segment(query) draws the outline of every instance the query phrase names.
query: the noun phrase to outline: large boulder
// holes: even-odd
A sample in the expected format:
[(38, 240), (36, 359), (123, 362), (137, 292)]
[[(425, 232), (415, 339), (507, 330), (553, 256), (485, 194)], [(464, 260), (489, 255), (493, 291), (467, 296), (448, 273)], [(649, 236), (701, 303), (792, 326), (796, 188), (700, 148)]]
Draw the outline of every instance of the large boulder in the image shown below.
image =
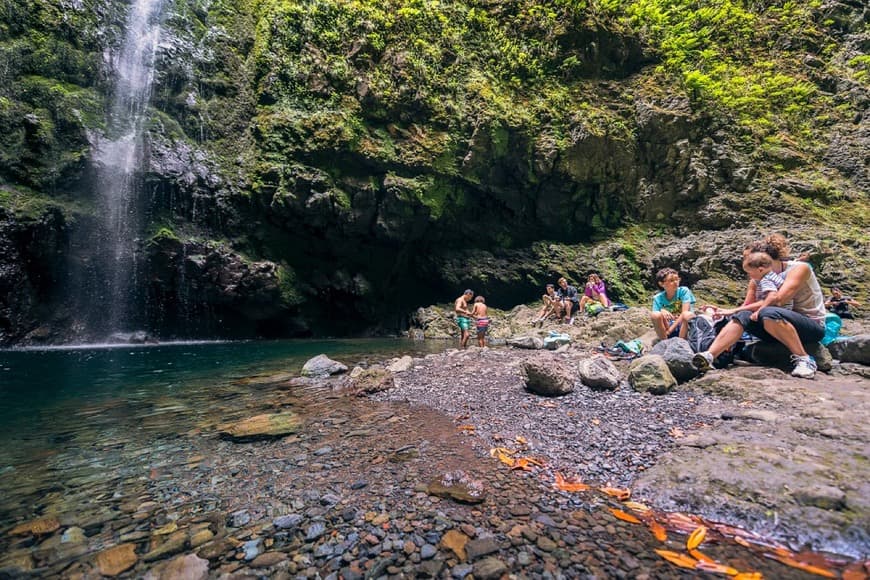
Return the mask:
[[(777, 342), (766, 342), (760, 341), (747, 346), (740, 357), (754, 363), (773, 366), (786, 369), (791, 369), (790, 351), (782, 344)], [(833, 358), (829, 349), (818, 343), (813, 343), (805, 346), (807, 353), (814, 357), (819, 371), (826, 372), (831, 371)]]
[(615, 390), (619, 385), (622, 380), (622, 375), (611, 361), (602, 355), (596, 355), (594, 358), (581, 360), (578, 365), (578, 370), (581, 381), (586, 385), (593, 389), (600, 390)]
[(646, 392), (657, 395), (666, 394), (676, 386), (677, 381), (671, 372), (665, 359), (659, 355), (646, 355), (632, 362), (629, 369), (628, 380), (632, 387), (639, 392)]
[(333, 360), (323, 354), (321, 354), (307, 361), (302, 369), (302, 375), (306, 377), (323, 378), (336, 374), (342, 373), (347, 371), (348, 367), (341, 363)]
[(692, 359), (694, 354), (687, 340), (680, 338), (672, 338), (658, 342), (649, 352), (649, 354), (661, 356), (667, 364), (669, 369), (678, 382), (682, 383), (697, 377), (699, 373), (696, 367), (692, 363)]
[(870, 365), (870, 333), (837, 339), (828, 345), (828, 349), (833, 357), (843, 362), (852, 362), (866, 365)]
[(527, 390), (536, 394), (547, 396), (561, 396), (573, 392), (576, 380), (575, 375), (560, 362), (551, 358), (528, 361), (523, 364), (523, 378)]

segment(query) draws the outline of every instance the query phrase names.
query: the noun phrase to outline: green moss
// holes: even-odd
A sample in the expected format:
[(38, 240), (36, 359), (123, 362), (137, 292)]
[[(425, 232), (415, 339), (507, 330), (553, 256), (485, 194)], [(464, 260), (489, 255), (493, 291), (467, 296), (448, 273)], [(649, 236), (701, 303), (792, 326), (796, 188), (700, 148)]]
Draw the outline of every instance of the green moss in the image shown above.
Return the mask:
[(283, 264), (278, 267), (277, 274), (281, 297), (285, 306), (297, 306), (305, 302), (305, 297), (299, 286), (297, 276), (294, 270), (288, 266)]
[(159, 245), (168, 242), (181, 242), (181, 240), (177, 233), (169, 226), (159, 226), (148, 238), (146, 245)]

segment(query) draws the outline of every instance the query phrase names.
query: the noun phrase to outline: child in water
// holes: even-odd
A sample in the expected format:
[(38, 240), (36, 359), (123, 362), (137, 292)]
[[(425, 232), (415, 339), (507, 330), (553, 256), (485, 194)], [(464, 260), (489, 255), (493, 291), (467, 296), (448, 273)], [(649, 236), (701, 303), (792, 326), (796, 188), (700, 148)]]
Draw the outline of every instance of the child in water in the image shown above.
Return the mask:
[(486, 335), (490, 322), (490, 320), (487, 315), (487, 307), (485, 304), (485, 298), (479, 294), (474, 300), (474, 304), (471, 315), (476, 319), (477, 337), (479, 347), (486, 347)]

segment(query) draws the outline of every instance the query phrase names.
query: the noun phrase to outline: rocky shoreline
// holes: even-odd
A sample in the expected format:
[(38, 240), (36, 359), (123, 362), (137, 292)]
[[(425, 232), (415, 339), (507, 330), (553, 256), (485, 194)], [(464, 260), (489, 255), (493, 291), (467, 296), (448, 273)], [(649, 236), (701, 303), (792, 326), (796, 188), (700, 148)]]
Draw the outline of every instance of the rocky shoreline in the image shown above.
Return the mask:
[[(868, 367), (840, 362), (813, 381), (799, 381), (774, 368), (744, 365), (681, 383), (664, 396), (638, 392), (624, 380), (613, 390), (593, 390), (578, 382), (567, 395), (546, 397), (527, 391), (524, 382), (525, 363), (545, 361), (547, 366), (571, 368), (597, 354), (593, 345), (613, 338), (598, 327), (625, 334), (640, 328), (641, 315), (631, 311), (579, 322), (568, 330), (576, 340), (554, 352), (508, 348), (469, 349), (363, 364), (330, 377), (296, 377), (293, 372), (242, 378), (210, 393), (220, 404), (195, 420), (197, 427), (153, 440), (117, 440), (100, 444), (103, 453), (120, 454), (124, 468), (86, 485), (72, 468), (58, 493), (35, 486), (0, 529), (0, 577), (297, 578), (675, 578), (698, 574), (669, 563), (656, 550), (685, 553), (688, 534), (705, 527), (708, 537), (690, 562), (720, 573), (760, 573), (772, 578), (811, 578), (814, 570), (867, 575), (868, 517), (866, 474)], [(185, 424), (182, 404), (162, 404), (179, 425)], [(628, 377), (631, 363), (616, 361), (616, 370)], [(840, 556), (803, 553), (807, 548), (837, 552)]]

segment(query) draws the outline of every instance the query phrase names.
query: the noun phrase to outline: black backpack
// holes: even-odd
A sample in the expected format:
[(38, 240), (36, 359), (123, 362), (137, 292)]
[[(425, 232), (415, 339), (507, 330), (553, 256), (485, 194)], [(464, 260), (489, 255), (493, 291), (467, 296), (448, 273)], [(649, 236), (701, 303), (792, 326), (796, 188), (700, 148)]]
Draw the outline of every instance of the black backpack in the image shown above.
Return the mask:
[[(714, 323), (706, 316), (697, 316), (689, 321), (689, 327), (687, 335), (687, 339), (693, 352), (697, 353), (708, 350), (719, 332), (727, 323), (728, 319), (721, 319)], [(721, 353), (714, 361), (713, 366), (720, 369), (725, 368), (731, 364), (744, 345), (743, 341), (739, 341), (727, 350)]]
[(689, 321), (687, 339), (693, 352), (698, 353), (708, 350), (715, 339), (718, 332), (715, 325), (705, 316), (696, 316)]

